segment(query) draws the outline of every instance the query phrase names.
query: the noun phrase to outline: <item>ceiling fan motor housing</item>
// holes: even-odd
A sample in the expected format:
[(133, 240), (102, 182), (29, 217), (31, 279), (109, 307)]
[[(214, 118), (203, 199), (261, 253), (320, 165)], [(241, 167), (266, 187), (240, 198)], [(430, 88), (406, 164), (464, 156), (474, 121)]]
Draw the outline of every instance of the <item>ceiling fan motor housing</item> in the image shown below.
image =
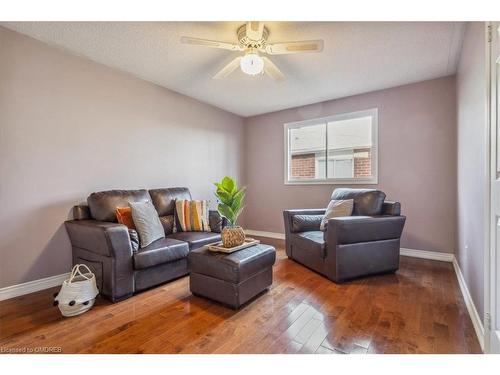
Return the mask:
[(237, 31), (238, 40), (240, 45), (246, 49), (264, 49), (267, 43), (267, 40), (269, 33), (268, 29), (264, 25), (262, 36), (259, 40), (254, 40), (250, 38), (247, 34), (247, 24), (243, 24)]

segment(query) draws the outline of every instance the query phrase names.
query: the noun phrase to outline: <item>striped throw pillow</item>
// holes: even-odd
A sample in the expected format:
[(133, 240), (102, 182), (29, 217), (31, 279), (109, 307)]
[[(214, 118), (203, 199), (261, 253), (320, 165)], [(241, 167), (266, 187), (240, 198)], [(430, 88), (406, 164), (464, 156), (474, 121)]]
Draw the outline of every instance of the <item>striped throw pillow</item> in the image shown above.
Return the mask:
[(206, 200), (184, 200), (178, 199), (175, 203), (176, 214), (179, 227), (176, 227), (177, 231), (197, 231), (210, 232), (209, 219), (209, 214), (207, 202)]

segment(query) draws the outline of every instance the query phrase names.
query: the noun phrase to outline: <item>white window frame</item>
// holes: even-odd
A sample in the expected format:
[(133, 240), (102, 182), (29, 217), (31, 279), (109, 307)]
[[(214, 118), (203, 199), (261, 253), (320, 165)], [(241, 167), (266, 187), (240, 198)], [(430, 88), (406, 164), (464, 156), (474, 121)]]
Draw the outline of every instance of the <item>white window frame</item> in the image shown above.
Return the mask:
[[(354, 153), (351, 158), (342, 158), (337, 155), (329, 155), (328, 157), (328, 161), (326, 162), (330, 163), (332, 162), (334, 163), (334, 167), (333, 168), (335, 172), (335, 161), (338, 160), (348, 160), (352, 161), (351, 170), (352, 168), (352, 175), (354, 175)], [(315, 157), (315, 168), (316, 176), (319, 168), (319, 161), (326, 161), (326, 157), (325, 156)], [(317, 177), (315, 177), (315, 179), (320, 179)]]
[[(346, 113), (338, 114), (331, 116), (295, 122), (285, 123), (284, 126), (284, 185), (303, 185), (326, 184), (332, 184), (336, 185), (345, 184), (361, 184), (365, 185), (374, 184), (378, 184), (378, 107), (370, 109)], [(306, 126), (312, 126), (333, 121), (337, 121), (354, 119), (362, 117), (372, 117), (372, 140), (371, 155), (372, 177), (345, 178), (305, 179), (294, 179), (290, 178), (291, 170), (289, 151), (291, 142), (289, 130)], [(326, 136), (326, 142), (328, 142), (328, 126), (327, 125)], [(327, 149), (327, 144), (325, 144), (325, 152)]]

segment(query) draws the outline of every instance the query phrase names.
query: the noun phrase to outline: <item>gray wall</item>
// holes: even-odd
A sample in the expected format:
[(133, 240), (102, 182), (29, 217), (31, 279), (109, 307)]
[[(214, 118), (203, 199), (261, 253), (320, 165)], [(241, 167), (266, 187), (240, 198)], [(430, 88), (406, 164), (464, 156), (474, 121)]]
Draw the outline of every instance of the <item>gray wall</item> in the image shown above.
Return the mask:
[(467, 26), (457, 76), (457, 147), (458, 223), (457, 258), (466, 282), (480, 316), (484, 315), (484, 254), (487, 229), (485, 196), (487, 184), (486, 105), (487, 99), (485, 45), (485, 23), (469, 23)]
[(71, 249), (62, 222), (67, 219), (73, 205), (84, 200), (93, 191), (117, 188), (129, 189), (177, 186), (189, 186), (196, 198), (213, 199), (213, 182), (226, 174), (242, 178), (243, 123), (240, 117), (71, 54), (0, 27), (0, 217), (0, 288), (41, 278), (69, 272), (71, 263)]
[(369, 185), (383, 190), (391, 200), (400, 200), (403, 212), (408, 216), (401, 245), (408, 248), (442, 252), (454, 252), (456, 235), (456, 101), (454, 76), (369, 93), (248, 118), (245, 121), (245, 178), (248, 184), (248, 194), (245, 224), (248, 229), (275, 232), (284, 232), (282, 210), (289, 208), (314, 208), (326, 206), (335, 185), (284, 185), (284, 152), (283, 123), (378, 107), (379, 113), (379, 185)]

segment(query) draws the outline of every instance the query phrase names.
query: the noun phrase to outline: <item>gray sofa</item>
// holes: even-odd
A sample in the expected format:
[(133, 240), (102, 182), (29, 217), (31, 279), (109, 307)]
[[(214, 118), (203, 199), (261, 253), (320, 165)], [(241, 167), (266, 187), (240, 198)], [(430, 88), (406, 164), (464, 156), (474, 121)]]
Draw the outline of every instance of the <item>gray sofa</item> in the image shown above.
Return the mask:
[(399, 267), (400, 239), (406, 218), (400, 214), (401, 206), (399, 202), (385, 201), (386, 194), (378, 190), (364, 189), (348, 189), (344, 188), (334, 190), (331, 199), (354, 199), (353, 215), (348, 217), (338, 217), (329, 220), (323, 233), (320, 229), (320, 224), (326, 209), (312, 209), (284, 210), (286, 252), (288, 257), (325, 276), (335, 282), (341, 282), (358, 277), (387, 272), (395, 272)]
[[(138, 292), (188, 274), (187, 257), (189, 251), (220, 240), (220, 233), (226, 221), (215, 211), (209, 212), (209, 224), (212, 232), (181, 232), (173, 233), (175, 199), (192, 199), (188, 188), (166, 188), (149, 190), (115, 190), (92, 193), (87, 200), (87, 204), (73, 207), (73, 220), (66, 221), (65, 225), (72, 245), (73, 264), (85, 263), (95, 275), (100, 293), (114, 302), (125, 299)], [(117, 207), (127, 207), (130, 201), (143, 201), (151, 200), (157, 211), (164, 229), (166, 237), (156, 241), (146, 247), (134, 251), (134, 242), (138, 238), (125, 226), (117, 222), (115, 211)]]

